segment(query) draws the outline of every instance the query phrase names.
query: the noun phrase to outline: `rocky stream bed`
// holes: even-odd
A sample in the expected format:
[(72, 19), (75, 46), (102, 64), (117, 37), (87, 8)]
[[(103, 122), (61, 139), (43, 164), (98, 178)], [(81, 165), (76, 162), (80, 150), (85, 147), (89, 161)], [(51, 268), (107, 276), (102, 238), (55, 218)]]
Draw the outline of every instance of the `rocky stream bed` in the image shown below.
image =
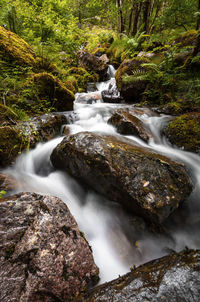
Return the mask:
[[(96, 91), (76, 95), (74, 111), (45, 115), (17, 126), (26, 129), (31, 151), (22, 153), (12, 165), (8, 166), (10, 158), (14, 161), (16, 157), (14, 151), (12, 157), (6, 155), (1, 157), (4, 169), (0, 175), (0, 190), (6, 190), (8, 195), (0, 200), (0, 231), (1, 237), (0, 248), (0, 302), (10, 302), (103, 301), (199, 301), (200, 293), (200, 244), (199, 236), (200, 218), (199, 196), (200, 192), (200, 160), (199, 155), (173, 147), (164, 135), (171, 132), (165, 128), (172, 120), (171, 116), (159, 114), (152, 110), (125, 103), (121, 98), (115, 85), (114, 68), (109, 67), (110, 80), (96, 84)], [(105, 77), (105, 70), (102, 70), (101, 78)], [(101, 285), (94, 288), (100, 280)]]

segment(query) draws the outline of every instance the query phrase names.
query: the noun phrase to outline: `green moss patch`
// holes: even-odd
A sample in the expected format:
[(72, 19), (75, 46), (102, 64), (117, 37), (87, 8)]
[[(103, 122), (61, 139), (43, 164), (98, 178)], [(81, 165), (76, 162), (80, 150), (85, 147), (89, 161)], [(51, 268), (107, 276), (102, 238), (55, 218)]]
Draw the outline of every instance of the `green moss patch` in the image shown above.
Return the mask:
[(9, 31), (4, 28), (0, 26), (0, 57), (5, 57), (9, 60), (11, 61), (15, 61), (22, 65), (34, 66), (36, 62), (36, 57), (34, 52), (32, 48), (26, 42), (13, 32)]
[(176, 118), (171, 122), (169, 124), (165, 130), (164, 131), (165, 134), (169, 139), (171, 143), (176, 145), (181, 148), (183, 148), (186, 150), (195, 152), (200, 153), (200, 114), (198, 111), (197, 113), (193, 112), (194, 113), (188, 113), (180, 116)]

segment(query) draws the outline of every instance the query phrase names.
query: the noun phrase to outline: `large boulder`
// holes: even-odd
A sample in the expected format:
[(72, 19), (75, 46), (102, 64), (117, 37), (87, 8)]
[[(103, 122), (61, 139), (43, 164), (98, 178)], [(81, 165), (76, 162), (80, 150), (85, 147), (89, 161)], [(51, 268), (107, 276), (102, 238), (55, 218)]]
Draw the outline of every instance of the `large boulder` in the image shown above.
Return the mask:
[(187, 113), (176, 118), (168, 124), (168, 126), (164, 129), (164, 133), (167, 137), (171, 143), (187, 151), (191, 151), (200, 154), (200, 113), (198, 112), (195, 112), (191, 113)]
[(131, 60), (127, 60), (123, 61), (117, 70), (115, 76), (118, 89), (120, 91), (121, 95), (127, 102), (132, 103), (140, 102), (143, 94), (144, 93), (147, 86), (148, 82), (145, 77), (147, 73), (147, 68), (143, 67), (142, 64), (150, 62), (148, 60), (148, 59), (142, 57), (138, 57)]
[(99, 75), (100, 82), (106, 79), (107, 75), (108, 67), (107, 63), (106, 63), (94, 55), (86, 51), (80, 50), (78, 53), (78, 58), (81, 66), (90, 72), (93, 72)]
[(77, 178), (80, 179), (110, 199), (118, 202), (122, 204), (130, 211), (135, 214), (136, 213), (151, 221), (158, 223), (163, 222), (179, 205), (190, 194), (192, 187), (189, 179), (184, 169), (183, 165), (172, 161), (164, 156), (155, 153), (147, 149), (138, 146), (132, 145), (132, 141), (120, 141), (111, 136), (104, 136), (86, 132), (82, 132), (65, 138), (54, 150), (51, 157), (54, 167), (67, 171)]
[(59, 198), (48, 196), (44, 196), (33, 193), (21, 193), (4, 199), (0, 203), (0, 227), (1, 231), (0, 254), (0, 298), (1, 302), (13, 301), (14, 302), (43, 302), (68, 301), (82, 290), (94, 284), (98, 281), (98, 269), (94, 262), (91, 249), (65, 204)]
[(0, 57), (5, 58), (10, 61), (14, 61), (21, 65), (32, 66), (36, 65), (36, 56), (32, 48), (21, 38), (16, 34), (0, 26)]
[(152, 133), (151, 135), (150, 131), (140, 119), (126, 111), (122, 110), (118, 110), (120, 111), (115, 112), (108, 121), (109, 124), (111, 124), (116, 127), (117, 131), (121, 134), (128, 135), (133, 135), (138, 137), (147, 142), (151, 137), (152, 139)]
[(190, 251), (184, 251), (180, 253), (174, 253), (168, 256), (155, 260), (131, 270), (131, 272), (110, 282), (95, 288), (86, 296), (77, 301), (94, 302), (135, 302), (133, 301), (141, 302), (148, 301), (157, 302), (166, 301), (164, 302), (191, 301), (198, 302), (200, 294), (200, 264), (199, 260), (200, 256), (200, 251), (188, 250)]

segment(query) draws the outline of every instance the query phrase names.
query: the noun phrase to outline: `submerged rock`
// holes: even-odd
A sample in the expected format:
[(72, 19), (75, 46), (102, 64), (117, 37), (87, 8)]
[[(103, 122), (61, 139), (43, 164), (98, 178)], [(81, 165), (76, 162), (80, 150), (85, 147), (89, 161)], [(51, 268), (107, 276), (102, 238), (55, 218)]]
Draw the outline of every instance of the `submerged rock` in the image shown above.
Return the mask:
[(170, 122), (168, 126), (164, 129), (164, 133), (167, 137), (171, 143), (187, 151), (191, 151), (200, 154), (200, 113), (198, 112), (191, 112), (193, 113), (188, 113), (175, 118), (174, 120)]
[(110, 119), (108, 121), (109, 124), (111, 124), (117, 128), (117, 132), (121, 134), (128, 135), (134, 135), (138, 137), (147, 142), (152, 136), (148, 128), (146, 128), (144, 123), (139, 119), (135, 116), (123, 110), (120, 110), (112, 115)]
[(101, 59), (90, 53), (86, 51), (80, 50), (78, 53), (78, 58), (81, 65), (83, 67), (88, 71), (91, 72), (93, 72), (99, 75), (99, 80), (102, 81), (106, 79), (107, 77), (108, 65), (101, 60)]
[(14, 302), (40, 302), (67, 301), (84, 289), (98, 281), (98, 269), (94, 262), (91, 249), (65, 204), (59, 199), (55, 197), (44, 196), (33, 193), (21, 193), (4, 199), (0, 203), (0, 224), (1, 232), (0, 255), (0, 298), (1, 302), (13, 301)]
[(142, 302), (146, 301), (159, 302), (164, 301), (168, 302), (187, 301), (191, 301), (198, 302), (200, 294), (200, 260), (200, 251), (187, 250), (180, 253), (175, 253), (165, 257), (155, 260), (131, 270), (131, 272), (117, 279), (102, 285), (91, 290), (89, 294), (83, 298), (78, 299), (75, 301), (96, 302), (135, 302), (133, 301)]
[(50, 157), (55, 168), (61, 169), (67, 171), (77, 178), (82, 180), (96, 190), (110, 199), (118, 202), (125, 206), (128, 210), (135, 214), (136, 213), (151, 221), (158, 223), (163, 222), (179, 205), (190, 194), (192, 187), (189, 179), (182, 164), (172, 161), (166, 157), (155, 153), (150, 150), (137, 146), (131, 144), (131, 142), (118, 141), (115, 137), (99, 135), (92, 133), (82, 132), (65, 138), (55, 149)]

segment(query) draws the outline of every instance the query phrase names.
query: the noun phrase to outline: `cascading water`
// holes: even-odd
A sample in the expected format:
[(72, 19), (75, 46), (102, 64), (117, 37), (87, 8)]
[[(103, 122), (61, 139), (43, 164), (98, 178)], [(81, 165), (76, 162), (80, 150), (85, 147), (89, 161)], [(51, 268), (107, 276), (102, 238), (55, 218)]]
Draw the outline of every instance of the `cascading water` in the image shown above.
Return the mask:
[[(187, 246), (191, 248), (200, 248), (200, 241), (198, 236), (198, 232), (200, 223), (200, 207), (198, 201), (200, 194), (200, 157), (194, 154), (173, 148), (161, 136), (160, 132), (162, 125), (171, 118), (167, 116), (150, 116), (145, 113), (137, 115), (153, 133), (153, 137), (148, 144), (133, 136), (126, 136), (130, 139), (145, 147), (151, 148), (157, 152), (163, 153), (172, 158), (184, 162), (188, 168), (195, 184), (195, 188), (191, 196), (179, 214), (174, 214), (168, 221), (166, 225), (171, 236), (159, 236), (153, 235), (143, 228), (142, 232), (138, 231), (136, 225), (140, 225), (142, 229), (143, 221), (139, 218), (134, 217), (130, 218), (116, 203), (109, 201), (92, 191), (88, 192), (70, 176), (60, 171), (55, 171), (52, 167), (50, 161), (50, 155), (52, 151), (62, 139), (62, 136), (44, 144), (38, 144), (35, 149), (18, 157), (15, 166), (6, 170), (18, 180), (18, 192), (23, 191), (32, 191), (45, 194), (49, 194), (60, 197), (68, 206), (78, 223), (80, 228), (85, 234), (93, 250), (95, 261), (100, 269), (101, 282), (109, 281), (129, 271), (131, 265), (137, 265), (152, 259), (157, 258), (169, 252), (166, 248), (171, 249), (179, 250)], [(109, 67), (111, 79), (104, 83), (98, 83), (97, 86), (98, 91), (87, 94), (77, 94), (74, 109), (77, 117), (73, 124), (67, 125), (72, 135), (81, 131), (101, 132), (102, 134), (119, 135), (113, 126), (107, 124), (107, 120), (117, 109), (128, 105), (103, 103), (100, 94), (102, 90), (108, 89), (110, 85), (115, 85), (114, 74), (114, 68)], [(187, 210), (187, 217), (184, 215)]]

